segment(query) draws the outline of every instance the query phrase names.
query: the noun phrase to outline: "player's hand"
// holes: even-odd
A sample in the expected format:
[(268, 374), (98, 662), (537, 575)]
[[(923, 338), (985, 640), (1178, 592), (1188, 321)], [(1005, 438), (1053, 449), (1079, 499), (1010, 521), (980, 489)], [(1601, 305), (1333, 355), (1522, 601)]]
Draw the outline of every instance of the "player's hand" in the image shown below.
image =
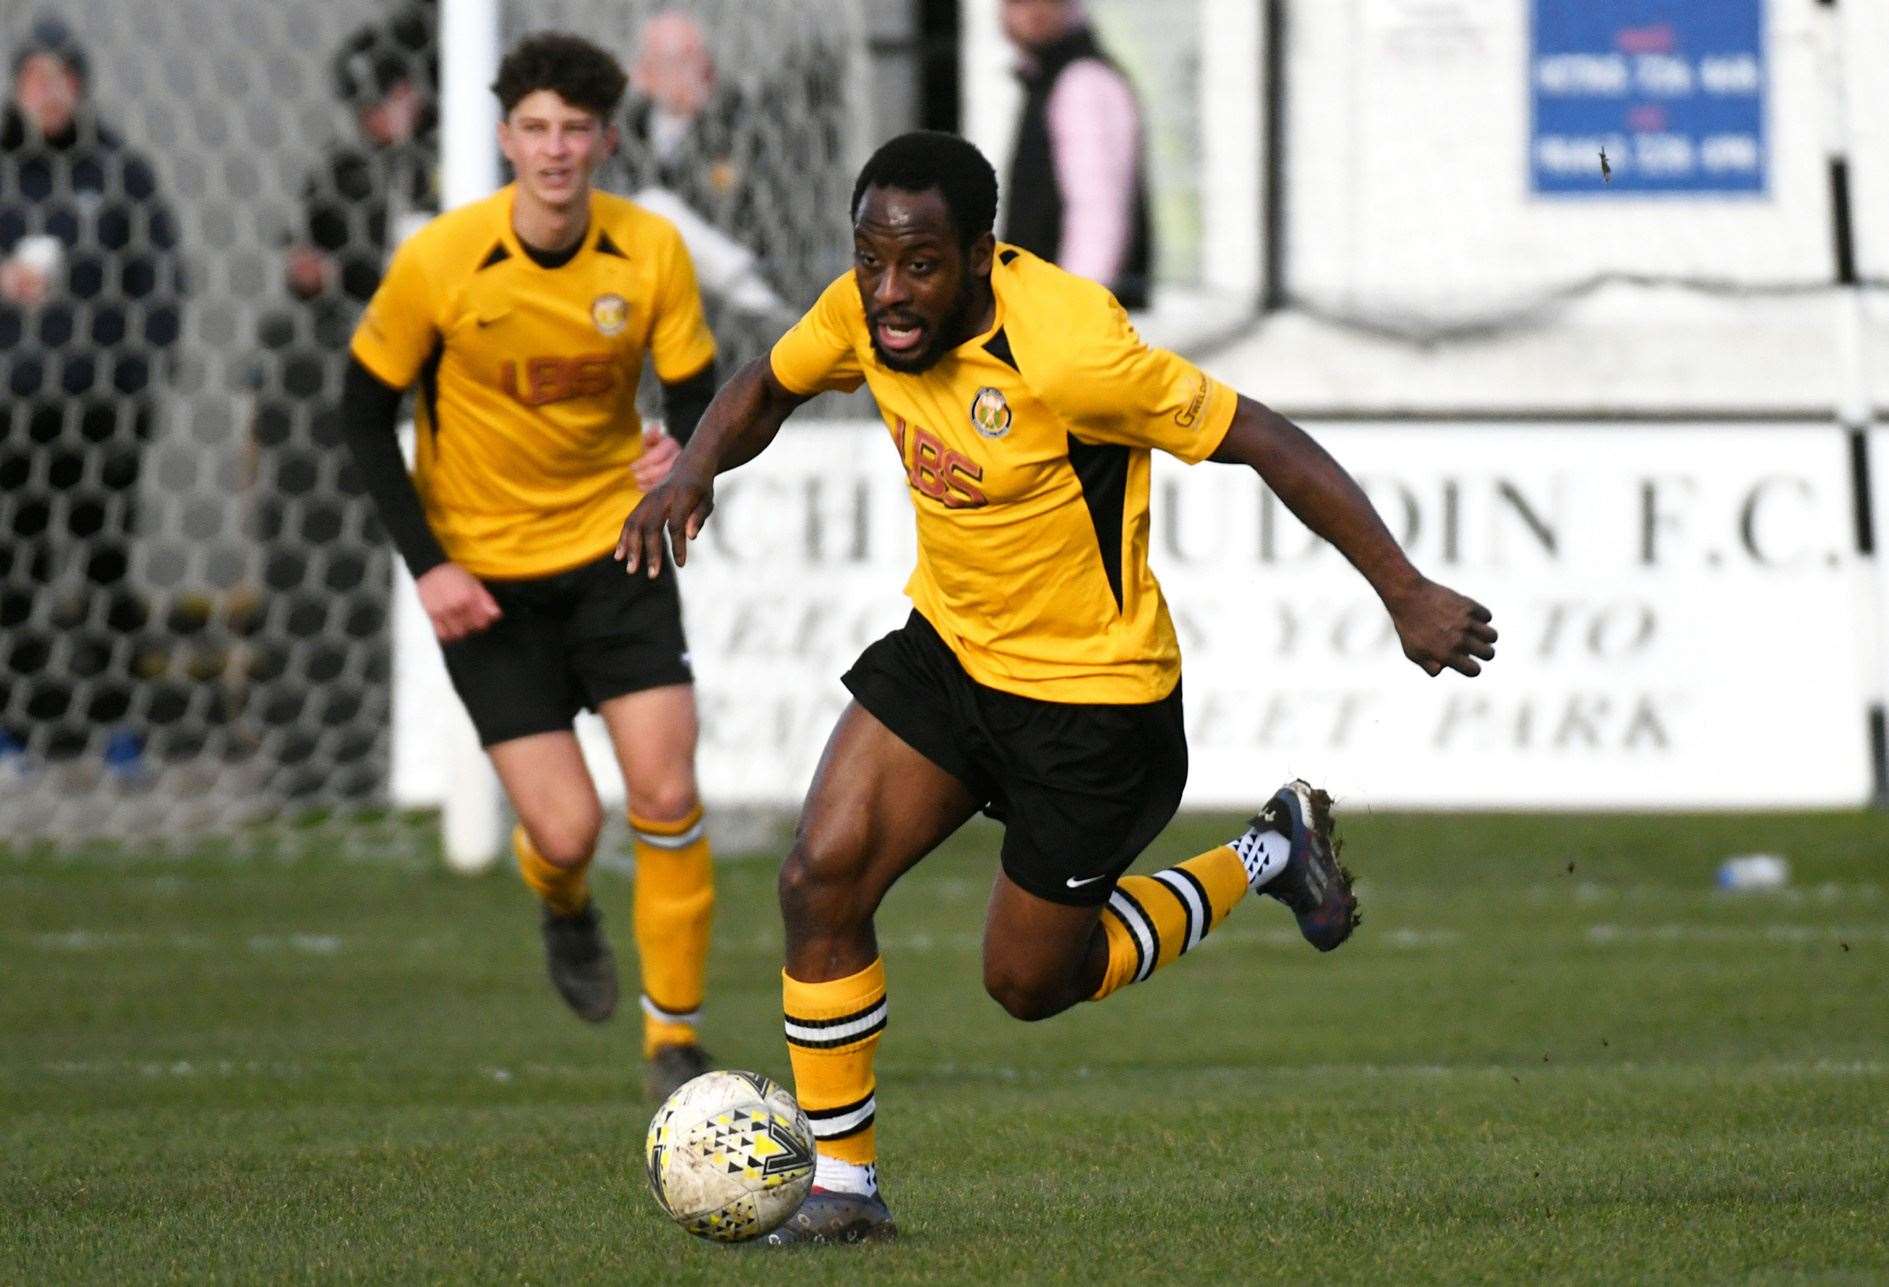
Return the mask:
[(41, 306), (50, 297), (51, 281), (46, 273), (16, 257), (0, 264), (0, 297), (16, 306), (29, 309)]
[(1480, 661), (1492, 660), (1497, 636), (1489, 610), (1471, 599), (1437, 583), (1421, 578), (1409, 589), (1386, 601), (1407, 658), (1434, 677), (1447, 667), (1472, 677), (1480, 673)]
[(290, 247), (286, 254), (285, 278), (288, 289), (298, 298), (309, 299), (325, 293), (333, 285), (337, 272), (336, 264), (331, 256), (310, 245), (299, 243)]
[(680, 445), (657, 425), (649, 425), (644, 428), (644, 451), (632, 464), (631, 469), (638, 490), (647, 493), (664, 482), (681, 450)]
[(499, 606), (485, 585), (460, 565), (448, 562), (432, 568), (416, 580), (416, 588), (423, 606), (441, 643), (452, 643), (485, 629), (503, 616)]
[(666, 539), (679, 567), (686, 564), (687, 542), (697, 536), (713, 509), (713, 477), (672, 470), (667, 480), (646, 494), (624, 523), (614, 557), (624, 563), (626, 572), (633, 574), (640, 570), (653, 579), (661, 573)]

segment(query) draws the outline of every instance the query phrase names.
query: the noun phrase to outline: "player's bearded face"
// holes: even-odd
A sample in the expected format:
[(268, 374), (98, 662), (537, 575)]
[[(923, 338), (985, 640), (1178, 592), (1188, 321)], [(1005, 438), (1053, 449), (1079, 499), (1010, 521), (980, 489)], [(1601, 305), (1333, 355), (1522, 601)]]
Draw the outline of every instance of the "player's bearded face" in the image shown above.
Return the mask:
[(587, 197), (592, 173), (615, 147), (615, 128), (606, 126), (597, 114), (568, 103), (553, 90), (537, 90), (519, 100), (500, 128), (501, 147), (516, 176), (520, 189), (546, 205), (557, 207)]
[[(977, 302), (977, 292), (968, 273), (957, 274), (957, 287), (941, 312), (935, 312), (930, 320), (925, 319), (920, 310), (910, 306), (868, 311), (868, 322), (873, 348), (880, 361), (891, 369), (905, 373), (921, 372), (933, 366), (951, 349), (970, 335), (974, 324), (972, 312)], [(915, 326), (921, 328), (919, 342), (910, 349), (892, 349), (887, 338), (901, 338)]]
[(855, 228), (855, 269), (874, 353), (882, 365), (902, 373), (919, 373), (935, 365), (947, 352), (977, 332), (989, 303), (987, 255), (979, 255), (983, 243), (961, 246), (940, 195), (871, 188), (860, 202)]

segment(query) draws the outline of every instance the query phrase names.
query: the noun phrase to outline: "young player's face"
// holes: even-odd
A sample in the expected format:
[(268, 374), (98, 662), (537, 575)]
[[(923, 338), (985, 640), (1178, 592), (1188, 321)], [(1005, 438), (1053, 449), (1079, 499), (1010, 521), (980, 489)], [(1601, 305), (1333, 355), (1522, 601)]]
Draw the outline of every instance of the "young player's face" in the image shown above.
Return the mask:
[(915, 193), (894, 188), (870, 187), (855, 212), (855, 270), (874, 351), (884, 366), (910, 374), (928, 369), (950, 350), (988, 325), (990, 306), (988, 283), (995, 240), (986, 232), (967, 248), (961, 246), (942, 193), (935, 189)]
[(538, 202), (557, 209), (588, 198), (591, 174), (615, 149), (616, 129), (605, 125), (596, 113), (571, 105), (553, 90), (545, 89), (529, 93), (517, 103), (499, 128), (501, 150), (514, 169), (519, 188)]

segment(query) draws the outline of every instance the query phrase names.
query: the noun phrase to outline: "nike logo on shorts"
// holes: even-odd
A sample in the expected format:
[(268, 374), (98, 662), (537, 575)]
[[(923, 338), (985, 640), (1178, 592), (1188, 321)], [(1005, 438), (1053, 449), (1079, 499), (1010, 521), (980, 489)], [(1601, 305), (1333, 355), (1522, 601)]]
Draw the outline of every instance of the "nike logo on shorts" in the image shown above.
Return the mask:
[(1068, 878), (1065, 883), (1068, 888), (1075, 889), (1106, 878), (1106, 874), (1083, 878)]

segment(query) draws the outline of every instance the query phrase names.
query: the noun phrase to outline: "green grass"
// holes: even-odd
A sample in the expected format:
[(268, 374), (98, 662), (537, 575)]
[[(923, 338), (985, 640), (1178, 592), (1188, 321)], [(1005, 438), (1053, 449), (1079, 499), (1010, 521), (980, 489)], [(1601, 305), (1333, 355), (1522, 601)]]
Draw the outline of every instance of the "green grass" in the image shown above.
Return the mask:
[[(592, 1030), (560, 1011), (541, 976), (532, 912), (509, 872), (469, 881), (417, 860), (0, 856), (0, 1281), (308, 1281), (985, 1282), (1316, 1279), (1880, 1281), (1889, 1275), (1889, 821), (1878, 815), (1620, 818), (1340, 816), (1367, 910), (1360, 936), (1330, 958), (1299, 944), (1276, 903), (1243, 906), (1204, 948), (1145, 985), (1038, 1026), (1012, 1022), (981, 994), (978, 943), (996, 833), (975, 826), (896, 889), (882, 918), (893, 1017), (879, 1060), (883, 1171), (906, 1237), (894, 1248), (774, 1255), (698, 1244), (660, 1218), (640, 1175), (643, 1105), (633, 1017)], [(722, 1062), (783, 1076), (771, 860), (724, 865), (708, 1037)], [(1756, 847), (1789, 855), (1794, 884), (1777, 894), (1721, 895), (1710, 888), (1720, 858)], [(1163, 862), (1224, 838), (1226, 820), (1186, 819), (1153, 849)], [(625, 876), (606, 870), (597, 879), (619, 932), (627, 925)]]

